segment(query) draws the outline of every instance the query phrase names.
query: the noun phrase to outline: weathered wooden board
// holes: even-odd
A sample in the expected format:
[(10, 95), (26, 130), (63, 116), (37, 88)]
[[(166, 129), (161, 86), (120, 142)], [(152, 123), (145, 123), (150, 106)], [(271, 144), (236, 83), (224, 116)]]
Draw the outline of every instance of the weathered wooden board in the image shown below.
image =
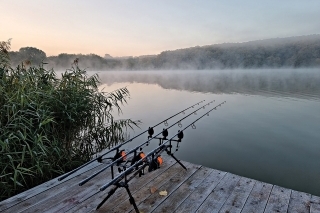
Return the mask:
[(53, 196), (49, 199), (32, 206), (25, 211), (22, 212), (38, 213), (36, 212), (42, 213), (47, 211), (54, 212), (64, 212), (70, 208), (82, 202), (84, 199), (89, 197), (98, 192), (100, 187), (107, 181), (111, 179), (111, 172), (106, 172), (100, 174), (90, 181), (81, 187), (77, 185), (71, 187), (64, 191)]
[[(158, 190), (154, 193), (159, 193), (160, 188), (165, 184), (171, 179), (176, 177), (178, 173), (179, 174), (185, 174), (184, 170), (179, 164), (175, 164), (174, 166), (169, 169), (166, 173), (163, 173), (156, 178), (151, 182), (147, 184), (142, 188), (140, 190), (133, 194), (133, 196), (137, 204), (137, 205), (142, 202), (150, 196), (152, 195), (151, 191), (151, 187), (154, 187)], [(126, 200), (111, 211), (109, 212), (118, 213), (123, 213), (131, 211), (133, 208), (129, 201), (130, 200)], [(191, 166), (193, 166), (189, 163), (184, 163), (187, 168)], [(101, 209), (103, 213), (103, 211), (105, 209)]]
[(224, 213), (226, 212), (231, 213), (240, 213), (252, 189), (255, 183), (255, 181), (251, 179), (243, 177), (242, 177), (236, 186), (232, 193), (222, 207), (219, 212)]
[[(159, 169), (150, 173), (146, 173), (145, 175), (136, 178), (132, 180), (129, 184), (129, 188), (132, 193), (136, 192), (145, 185), (149, 183), (158, 177), (162, 176), (164, 177), (169, 175), (167, 170), (174, 166), (177, 162), (171, 158), (165, 158), (161, 169)], [(89, 212), (94, 211), (97, 206), (107, 195), (108, 190), (105, 192), (100, 193), (92, 197), (80, 204), (69, 210), (69, 212)], [(102, 206), (100, 211), (111, 211), (111, 209), (116, 207), (120, 204), (124, 204), (124, 202), (128, 200), (128, 195), (125, 189), (118, 189), (115, 194), (112, 195), (106, 203)], [(177, 172), (175, 166), (172, 170), (172, 172)], [(177, 169), (179, 167), (176, 165)]]
[(273, 188), (270, 195), (265, 211), (267, 213), (271, 212), (278, 213), (287, 212), (290, 198), (291, 192), (291, 190), (278, 186), (273, 186)]
[(311, 203), (310, 201), (311, 206), (310, 207), (310, 213), (320, 213), (320, 197), (312, 195), (311, 198)]
[(207, 197), (217, 185), (220, 181), (227, 173), (225, 172), (220, 171), (216, 170), (212, 170), (214, 171), (203, 181), (200, 184), (191, 194), (191, 195), (180, 204), (175, 211), (176, 213), (195, 212)]
[(213, 170), (205, 167), (202, 167), (198, 170), (188, 179), (176, 190), (175, 191), (165, 198), (164, 202), (156, 208), (153, 212), (155, 213), (172, 212), (190, 195), (196, 188)]
[[(145, 213), (150, 212), (156, 213), (163, 212), (174, 212), (178, 213), (193, 212), (212, 212), (231, 213), (235, 212), (252, 213), (268, 212), (320, 213), (320, 197), (253, 180), (228, 173), (192, 164), (187, 162), (182, 162), (187, 166), (188, 170), (186, 171), (171, 158), (165, 157), (164, 163), (160, 169), (150, 173), (146, 172), (142, 177), (136, 177), (129, 183), (129, 187), (137, 204), (140, 211)], [(99, 175), (83, 186), (78, 186), (79, 182), (104, 166), (95, 162), (94, 163), (69, 177), (65, 180), (60, 182), (54, 179), (13, 197), (0, 203), (0, 212), (96, 212), (107, 212), (120, 213), (134, 212), (133, 208), (128, 199), (127, 193), (124, 189), (120, 189), (97, 211), (95, 209), (98, 204), (104, 199), (109, 190), (100, 193), (98, 189), (112, 178), (109, 170), (105, 171), (104, 175)], [(158, 192), (164, 190), (168, 192), (167, 196), (160, 196)], [(158, 189), (154, 192), (149, 191), (153, 187)]]
[(264, 211), (271, 192), (273, 186), (270, 184), (265, 183), (258, 181), (257, 180), (244, 206), (242, 212), (249, 213), (263, 213)]
[[(17, 195), (0, 202), (0, 212), (3, 212), (11, 207), (19, 204), (29, 199), (38, 194), (47, 190), (50, 190), (54, 187), (58, 185), (68, 181), (74, 178), (79, 178), (80, 175), (85, 172), (95, 168), (96, 167), (100, 165), (100, 163), (96, 162), (94, 162), (74, 173), (65, 179), (61, 181), (57, 181), (60, 176), (42, 184), (23, 192)], [(8, 212), (13, 212), (10, 210), (8, 210)]]
[(102, 165), (95, 167), (95, 168), (85, 172), (76, 177), (62, 183), (53, 187), (49, 190), (45, 190), (21, 203), (10, 208), (10, 212), (21, 212), (28, 209), (29, 208), (36, 205), (40, 202), (46, 202), (52, 197), (56, 196), (56, 194), (62, 193), (67, 190), (68, 190), (72, 187), (78, 187), (78, 183), (83, 179), (89, 177), (92, 173), (97, 171), (102, 168), (103, 165)]
[(235, 175), (230, 173), (228, 173), (221, 181), (217, 186), (206, 199), (197, 211), (198, 212), (218, 212), (226, 201), (228, 197), (229, 197), (236, 186), (240, 179), (240, 176)]
[(297, 192), (299, 191), (292, 190), (289, 204), (288, 211), (288, 212), (293, 213), (308, 213), (310, 212), (310, 208), (311, 194), (306, 193), (302, 192)]
[[(175, 176), (172, 178), (170, 178), (168, 182), (167, 182), (159, 188), (159, 191), (163, 191), (166, 190), (168, 194), (167, 195), (169, 196), (178, 188), (191, 176), (201, 168), (201, 166), (190, 164), (186, 165), (186, 162), (185, 164), (187, 168), (188, 169), (181, 172), (180, 172)], [(162, 196), (158, 193), (153, 193), (155, 194), (152, 194), (146, 199), (138, 205), (139, 210), (143, 212), (151, 212), (161, 204), (166, 198), (166, 196)], [(130, 211), (133, 212), (135, 211)]]

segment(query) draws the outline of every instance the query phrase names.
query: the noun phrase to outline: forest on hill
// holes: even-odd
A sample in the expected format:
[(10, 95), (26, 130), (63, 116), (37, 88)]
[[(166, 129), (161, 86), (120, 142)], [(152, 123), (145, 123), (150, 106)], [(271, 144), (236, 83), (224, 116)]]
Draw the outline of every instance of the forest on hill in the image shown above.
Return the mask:
[(56, 56), (46, 56), (45, 52), (34, 47), (24, 47), (17, 51), (9, 52), (13, 67), (25, 61), (29, 61), (34, 65), (40, 64), (42, 61), (48, 63), (48, 68), (53, 68), (56, 70), (64, 70), (70, 67), (77, 57), (80, 66), (89, 70), (195, 70), (218, 69), (232, 69), (269, 68), (293, 68), (310, 67), (308, 68), (320, 67), (320, 35), (310, 35), (308, 36), (301, 36), (285, 38), (278, 38), (238, 43), (231, 43), (217, 44), (205, 46), (199, 46), (182, 49), (168, 51), (164, 51), (157, 55), (142, 56), (134, 57), (130, 56), (126, 57), (113, 57), (108, 54), (104, 57), (94, 54), (71, 54), (63, 53)]

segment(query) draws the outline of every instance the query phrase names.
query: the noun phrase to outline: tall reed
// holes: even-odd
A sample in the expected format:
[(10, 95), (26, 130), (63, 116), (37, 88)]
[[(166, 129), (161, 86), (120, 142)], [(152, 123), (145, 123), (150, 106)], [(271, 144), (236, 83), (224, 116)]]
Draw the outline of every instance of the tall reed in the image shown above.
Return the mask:
[(71, 69), (64, 72), (60, 79), (53, 70), (46, 70), (42, 64), (38, 67), (22, 64), (15, 68), (10, 67), (10, 61), (8, 55), (8, 51), (10, 47), (10, 41), (0, 43), (0, 172), (0, 201), (22, 191), (53, 178), (74, 168), (89, 160), (94, 154), (106, 148), (111, 144), (123, 141), (126, 134), (126, 128), (136, 126), (137, 122), (130, 120), (115, 120), (112, 111), (121, 112), (121, 105), (127, 101), (129, 94), (128, 88), (122, 88), (110, 93), (106, 93), (98, 91), (99, 80), (97, 75), (89, 76), (75, 64)]

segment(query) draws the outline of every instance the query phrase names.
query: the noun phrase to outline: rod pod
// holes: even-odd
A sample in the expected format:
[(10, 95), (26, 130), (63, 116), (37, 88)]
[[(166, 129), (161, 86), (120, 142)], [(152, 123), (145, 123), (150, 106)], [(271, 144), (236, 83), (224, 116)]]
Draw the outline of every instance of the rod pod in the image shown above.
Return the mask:
[[(126, 141), (114, 147), (105, 153), (100, 156), (93, 159), (75, 169), (65, 174), (58, 178), (58, 181), (60, 181), (64, 179), (74, 173), (78, 171), (84, 167), (96, 161), (96, 160), (98, 161), (102, 159), (102, 157), (108, 154), (113, 151), (117, 150), (118, 153), (120, 147), (130, 142), (134, 139), (140, 136), (148, 131), (149, 130), (145, 130), (145, 131)], [(153, 128), (163, 123), (167, 123), (168, 120), (182, 113), (185, 113), (185, 111), (191, 108), (194, 108), (194, 106), (198, 105), (206, 100), (203, 100), (177, 113), (162, 121), (152, 127)]]
[[(123, 159), (121, 158), (117, 158), (119, 159), (115, 160), (111, 163), (106, 166), (90, 176), (79, 183), (80, 186), (84, 185), (87, 182), (102, 172), (111, 167)], [(159, 133), (153, 137), (149, 139), (145, 142), (137, 146), (129, 151), (126, 155), (127, 156), (132, 153), (135, 153), (140, 147), (140, 150), (142, 146), (146, 145), (153, 139), (158, 138), (156, 137), (163, 133), (161, 132)], [(183, 120), (192, 115), (196, 112), (202, 109), (203, 109), (204, 106), (209, 105), (215, 101), (212, 101), (200, 107), (189, 114), (185, 116), (181, 119), (173, 124), (166, 129), (168, 129), (174, 126), (179, 123)]]

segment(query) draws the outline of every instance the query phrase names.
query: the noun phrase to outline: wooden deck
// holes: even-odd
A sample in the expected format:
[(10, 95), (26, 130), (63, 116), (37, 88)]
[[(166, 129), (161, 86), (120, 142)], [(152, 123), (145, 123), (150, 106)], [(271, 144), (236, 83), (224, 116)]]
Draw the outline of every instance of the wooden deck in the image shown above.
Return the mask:
[[(165, 156), (165, 161), (162, 167), (154, 172), (148, 173), (141, 177), (137, 177), (129, 183), (129, 187), (137, 204), (140, 211), (144, 213), (151, 212), (159, 213), (168, 212), (186, 213), (187, 212), (221, 212), (225, 213), (240, 212), (294, 212), (301, 213), (305, 212), (320, 213), (320, 197), (254, 180), (229, 173), (192, 164), (187, 162), (183, 162), (189, 170), (186, 171), (171, 158)], [(83, 186), (78, 186), (79, 181), (89, 176), (95, 171), (99, 170), (103, 166), (97, 163), (93, 163), (64, 181), (60, 182), (55, 179), (3, 201), (0, 204), (0, 212), (86, 212), (134, 212), (133, 208), (130, 204), (125, 189), (120, 188), (98, 211), (94, 209), (107, 194), (110, 188), (100, 193), (98, 188), (110, 180), (110, 175), (109, 171), (99, 175), (94, 179)], [(167, 190), (167, 196), (160, 196), (159, 191)], [(153, 186), (158, 190), (153, 193), (150, 190)]]

